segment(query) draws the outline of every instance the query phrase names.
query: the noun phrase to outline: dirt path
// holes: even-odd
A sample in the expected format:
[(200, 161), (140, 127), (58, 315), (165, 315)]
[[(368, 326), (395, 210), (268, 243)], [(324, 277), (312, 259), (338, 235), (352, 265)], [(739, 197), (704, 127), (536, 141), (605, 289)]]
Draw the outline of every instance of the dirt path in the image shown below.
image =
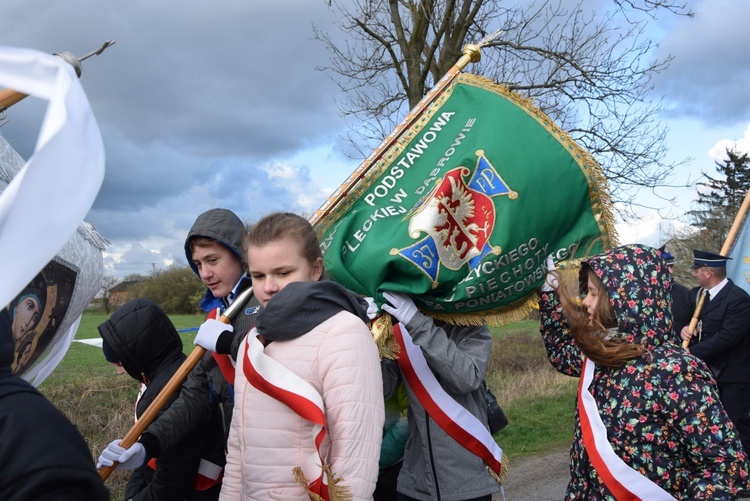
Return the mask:
[[(558, 501), (563, 499), (569, 479), (569, 446), (562, 448), (543, 455), (525, 457), (512, 461), (508, 471), (508, 478), (504, 487), (505, 501)], [(493, 501), (503, 501), (502, 492), (493, 496)]]
[[(508, 470), (509, 474), (504, 490), (505, 497), (500, 493), (495, 494), (492, 499), (496, 501), (558, 501), (563, 500), (569, 479), (569, 446), (543, 455), (525, 457), (513, 461)], [(737, 499), (748, 501), (750, 497), (741, 497)]]

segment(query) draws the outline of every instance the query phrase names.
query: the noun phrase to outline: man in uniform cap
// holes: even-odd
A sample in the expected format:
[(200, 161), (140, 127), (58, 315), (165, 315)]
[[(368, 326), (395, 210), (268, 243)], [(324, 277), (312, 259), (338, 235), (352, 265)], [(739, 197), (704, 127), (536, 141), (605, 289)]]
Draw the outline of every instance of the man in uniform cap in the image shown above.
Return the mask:
[(720, 397), (730, 419), (737, 429), (745, 451), (750, 451), (750, 295), (726, 277), (726, 264), (728, 257), (708, 251), (694, 250), (693, 274), (701, 285), (691, 291), (691, 307), (694, 309), (700, 294), (707, 293), (700, 315), (700, 321), (692, 338), (687, 327), (682, 329), (681, 336), (683, 340), (690, 339), (689, 352), (705, 361), (712, 371), (717, 381)]
[(690, 306), (690, 291), (686, 286), (674, 281), (674, 267), (676, 260), (674, 256), (666, 250), (666, 245), (659, 248), (668, 270), (673, 279), (672, 286), (672, 295), (673, 329), (676, 335), (678, 342), (681, 342), (679, 338), (683, 327), (687, 326), (690, 322), (693, 311)]

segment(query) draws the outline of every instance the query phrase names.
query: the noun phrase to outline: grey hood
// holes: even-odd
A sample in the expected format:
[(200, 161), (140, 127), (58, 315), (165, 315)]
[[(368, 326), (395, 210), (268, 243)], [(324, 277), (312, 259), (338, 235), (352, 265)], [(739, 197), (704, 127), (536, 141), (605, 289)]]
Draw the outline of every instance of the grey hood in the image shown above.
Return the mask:
[(190, 250), (190, 242), (193, 237), (207, 237), (215, 240), (221, 243), (237, 255), (243, 262), (245, 261), (242, 250), (242, 238), (244, 231), (244, 225), (237, 215), (231, 211), (226, 209), (216, 208), (207, 211), (198, 216), (190, 230), (185, 240), (184, 248), (187, 261), (193, 271), (196, 275), (200, 276), (196, 266), (193, 262)]
[[(245, 260), (242, 250), (242, 240), (245, 230), (243, 222), (230, 210), (219, 208), (207, 210), (197, 217), (186, 238), (184, 246), (187, 262), (196, 275), (200, 278), (198, 270), (193, 262), (190, 250), (190, 242), (192, 238), (205, 237), (213, 239), (221, 243), (237, 255), (244, 264)], [(220, 304), (208, 288), (204, 297), (200, 303), (200, 308), (205, 311), (209, 311)]]

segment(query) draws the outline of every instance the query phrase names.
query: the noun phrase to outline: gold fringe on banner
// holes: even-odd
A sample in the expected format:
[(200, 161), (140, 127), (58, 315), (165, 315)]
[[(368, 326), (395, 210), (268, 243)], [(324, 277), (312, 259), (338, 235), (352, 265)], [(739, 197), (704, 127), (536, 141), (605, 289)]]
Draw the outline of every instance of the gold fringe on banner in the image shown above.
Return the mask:
[[(534, 294), (506, 307), (508, 311), (500, 311), (458, 314), (442, 314), (420, 309), (423, 314), (450, 324), (474, 326), (487, 324), (489, 326), (499, 326), (527, 319), (531, 311), (539, 311), (538, 297)], [(393, 319), (390, 314), (384, 312), (371, 322), (370, 330), (379, 352), (381, 358), (397, 360), (400, 348), (393, 335)], [(561, 284), (573, 285), (577, 288), (581, 259), (577, 259), (558, 263), (556, 271)]]

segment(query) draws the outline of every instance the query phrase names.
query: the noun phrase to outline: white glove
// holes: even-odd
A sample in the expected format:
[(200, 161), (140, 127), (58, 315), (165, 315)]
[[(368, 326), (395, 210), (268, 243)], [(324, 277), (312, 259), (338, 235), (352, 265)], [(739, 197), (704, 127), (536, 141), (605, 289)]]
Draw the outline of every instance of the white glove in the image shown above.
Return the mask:
[(112, 466), (115, 461), (118, 461), (115, 471), (132, 470), (141, 466), (145, 463), (146, 457), (146, 452), (144, 447), (141, 443), (137, 442), (127, 450), (120, 446), (121, 439), (117, 439), (109, 444), (102, 452), (98, 459), (97, 468)]
[(377, 305), (372, 297), (364, 297), (368, 304), (367, 312), (367, 316), (370, 320), (374, 320), (378, 316), (379, 310)]
[(216, 352), (216, 345), (220, 335), (226, 331), (233, 332), (233, 326), (215, 319), (208, 319), (201, 325), (197, 334), (194, 340), (194, 345), (201, 346), (207, 350), (212, 352)]
[(412, 299), (408, 296), (404, 294), (395, 292), (383, 292), (384, 298), (389, 302), (382, 306), (383, 310), (389, 313), (400, 322), (405, 325), (409, 323), (418, 310)]
[(547, 257), (545, 265), (548, 271), (544, 282), (541, 287), (541, 291), (546, 292), (551, 291), (557, 289), (559, 285), (556, 273), (550, 273), (556, 270), (556, 269), (552, 253)]

